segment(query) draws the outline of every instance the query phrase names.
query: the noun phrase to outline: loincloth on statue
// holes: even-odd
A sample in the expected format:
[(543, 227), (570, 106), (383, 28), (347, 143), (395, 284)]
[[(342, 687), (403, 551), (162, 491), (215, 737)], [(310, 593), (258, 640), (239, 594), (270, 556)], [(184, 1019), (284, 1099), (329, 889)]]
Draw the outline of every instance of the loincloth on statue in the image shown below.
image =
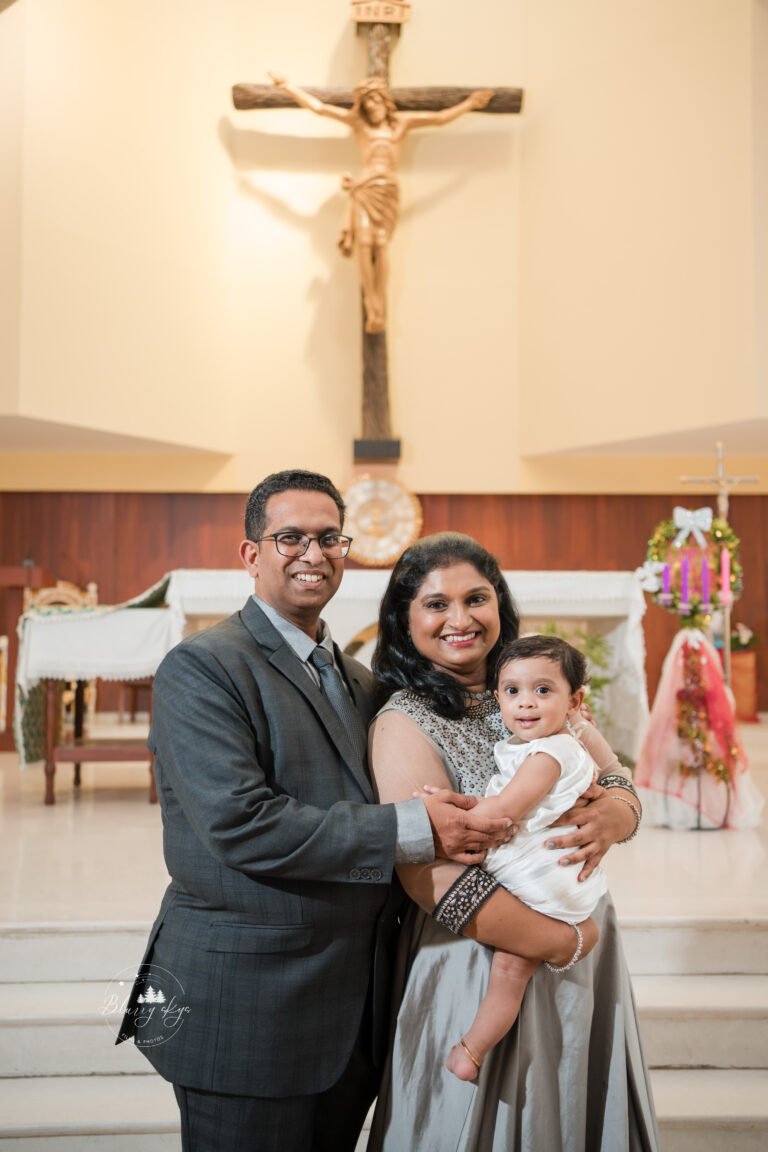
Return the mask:
[(345, 177), (344, 186), (349, 194), (348, 209), (339, 242), (342, 251), (350, 251), (354, 243), (379, 245), (386, 244), (394, 232), (399, 212), (399, 184), (394, 178), (376, 172), (353, 181)]

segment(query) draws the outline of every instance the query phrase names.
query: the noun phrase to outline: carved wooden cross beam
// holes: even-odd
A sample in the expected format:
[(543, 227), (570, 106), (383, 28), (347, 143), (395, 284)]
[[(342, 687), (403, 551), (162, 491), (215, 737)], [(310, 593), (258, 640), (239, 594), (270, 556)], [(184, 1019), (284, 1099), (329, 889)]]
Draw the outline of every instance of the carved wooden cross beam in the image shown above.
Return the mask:
[[(363, 371), (362, 440), (355, 440), (355, 459), (375, 458), (395, 461), (400, 456), (400, 442), (392, 437), (389, 404), (387, 344), (383, 307), (378, 318), (368, 302), (368, 309), (363, 305)], [(300, 100), (283, 88), (273, 85), (238, 84), (233, 87), (233, 101), (236, 108), (242, 110), (307, 107), (316, 112), (324, 107), (324, 114), (337, 118), (332, 109), (352, 109), (354, 104), (353, 88), (325, 88), (314, 87), (298, 90)], [(378, 77), (388, 83), (391, 48), (400, 23), (408, 17), (409, 5), (395, 0), (366, 2), (356, 0), (353, 6), (360, 29), (368, 36), (368, 77)], [(387, 89), (399, 112), (441, 113), (464, 103), (476, 89), (461, 87), (411, 87)], [(520, 113), (524, 94), (520, 88), (493, 88), (490, 100), (481, 108), (465, 109), (499, 114)]]
[[(469, 96), (478, 86), (468, 87), (412, 87), (390, 88), (390, 93), (399, 111), (438, 111), (456, 105)], [(232, 87), (234, 107), (240, 110), (286, 108), (299, 108), (298, 103), (288, 94), (270, 85), (239, 84)], [(522, 106), (523, 90), (519, 88), (496, 88), (492, 99), (486, 107), (477, 111), (485, 113), (520, 113)], [(338, 87), (306, 87), (306, 91), (324, 103), (351, 109), (353, 102), (353, 89)]]

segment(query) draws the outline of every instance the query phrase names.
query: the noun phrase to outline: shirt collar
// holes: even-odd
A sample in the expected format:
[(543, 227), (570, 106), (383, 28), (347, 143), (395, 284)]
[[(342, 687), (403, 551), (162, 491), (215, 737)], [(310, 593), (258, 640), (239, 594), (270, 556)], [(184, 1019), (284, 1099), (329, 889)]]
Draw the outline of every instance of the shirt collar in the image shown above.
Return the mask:
[(254, 594), (253, 598), (258, 605), (281, 636), (302, 662), (307, 663), (314, 649), (318, 644), (328, 651), (335, 664), (333, 641), (328, 626), (323, 620), (319, 620), (318, 631), (318, 638), (317, 643), (303, 631), (280, 614), (270, 605)]

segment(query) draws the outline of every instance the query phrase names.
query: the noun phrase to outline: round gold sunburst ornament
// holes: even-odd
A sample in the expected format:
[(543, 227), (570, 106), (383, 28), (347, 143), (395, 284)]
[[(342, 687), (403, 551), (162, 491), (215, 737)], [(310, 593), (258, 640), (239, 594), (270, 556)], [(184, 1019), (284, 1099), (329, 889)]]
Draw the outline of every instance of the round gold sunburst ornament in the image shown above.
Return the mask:
[(396, 481), (382, 477), (364, 476), (353, 483), (344, 495), (347, 510), (344, 529), (353, 539), (349, 554), (353, 560), (370, 567), (386, 567), (392, 564), (408, 546), (420, 536), (423, 520), (421, 505), (416, 497)]

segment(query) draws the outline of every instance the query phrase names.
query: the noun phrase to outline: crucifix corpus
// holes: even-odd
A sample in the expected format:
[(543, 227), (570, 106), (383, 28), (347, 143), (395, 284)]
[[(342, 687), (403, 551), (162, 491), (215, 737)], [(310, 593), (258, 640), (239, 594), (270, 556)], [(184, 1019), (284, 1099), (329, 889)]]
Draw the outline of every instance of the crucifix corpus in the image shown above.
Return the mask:
[(388, 246), (399, 216), (399, 184), (397, 174), (402, 139), (414, 128), (446, 125), (467, 112), (518, 113), (523, 105), (521, 88), (474, 89), (464, 88), (389, 88), (389, 60), (395, 36), (411, 13), (408, 3), (352, 2), (353, 18), (368, 40), (368, 78), (353, 88), (298, 88), (276, 73), (270, 73), (272, 85), (235, 85), (232, 99), (237, 110), (300, 107), (345, 124), (353, 134), (360, 152), (361, 170), (358, 176), (344, 175), (341, 187), (350, 194), (338, 243), (342, 255), (356, 257), (361, 283), (363, 318), (363, 439), (355, 442), (355, 459), (397, 460), (400, 453), (400, 443), (391, 436), (386, 335), (386, 295), (388, 275)]

